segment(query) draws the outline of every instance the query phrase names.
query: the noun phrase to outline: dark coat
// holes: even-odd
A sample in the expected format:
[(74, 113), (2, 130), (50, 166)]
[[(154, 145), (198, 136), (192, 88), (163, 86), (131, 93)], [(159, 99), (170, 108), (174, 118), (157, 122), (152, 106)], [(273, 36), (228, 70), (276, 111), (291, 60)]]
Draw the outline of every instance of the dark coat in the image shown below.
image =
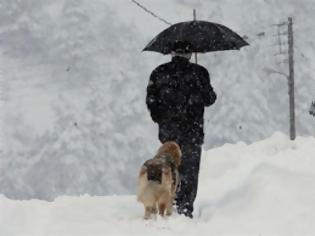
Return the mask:
[(177, 141), (179, 144), (188, 143), (202, 144), (204, 139), (203, 124), (204, 107), (212, 105), (216, 99), (216, 95), (211, 85), (208, 71), (204, 67), (189, 62), (189, 60), (182, 57), (173, 57), (171, 62), (159, 66), (152, 72), (147, 89), (146, 103), (151, 114), (153, 121), (159, 124), (159, 137), (161, 142), (172, 141)]

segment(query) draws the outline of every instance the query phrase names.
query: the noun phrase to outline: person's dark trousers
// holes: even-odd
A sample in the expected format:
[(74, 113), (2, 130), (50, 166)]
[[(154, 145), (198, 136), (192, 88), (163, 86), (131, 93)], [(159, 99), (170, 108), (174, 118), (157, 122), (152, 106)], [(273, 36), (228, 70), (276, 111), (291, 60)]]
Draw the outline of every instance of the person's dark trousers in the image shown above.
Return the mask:
[(181, 164), (179, 168), (180, 178), (180, 184), (179, 188), (177, 192), (176, 199), (177, 212), (191, 218), (193, 217), (193, 211), (194, 207), (193, 206), (197, 193), (200, 162), (201, 150), (201, 145), (191, 144), (180, 144), (182, 152), (182, 160)]

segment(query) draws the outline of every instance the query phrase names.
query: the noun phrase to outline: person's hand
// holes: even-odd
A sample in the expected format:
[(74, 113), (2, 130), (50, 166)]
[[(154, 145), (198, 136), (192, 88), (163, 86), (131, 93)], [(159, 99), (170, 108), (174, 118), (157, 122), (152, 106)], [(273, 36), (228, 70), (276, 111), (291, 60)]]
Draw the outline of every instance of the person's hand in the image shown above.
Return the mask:
[(214, 104), (217, 98), (217, 97), (216, 93), (212, 90), (210, 93), (210, 105)]

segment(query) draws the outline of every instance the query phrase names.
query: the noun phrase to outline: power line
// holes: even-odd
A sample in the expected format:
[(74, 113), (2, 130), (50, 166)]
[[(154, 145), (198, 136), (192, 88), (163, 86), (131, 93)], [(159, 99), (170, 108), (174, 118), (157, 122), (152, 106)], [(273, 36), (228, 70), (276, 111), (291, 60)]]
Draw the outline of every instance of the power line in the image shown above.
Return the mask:
[(157, 15), (142, 5), (138, 2), (134, 0), (131, 0), (131, 1), (141, 8), (148, 13), (154, 17), (168, 25), (172, 25), (172, 23), (171, 23)]
[[(294, 46), (294, 49), (300, 54), (301, 58), (303, 58), (305, 62), (306, 62), (310, 63), (311, 61), (311, 59), (302, 52), (298, 47)], [(314, 74), (315, 70), (310, 66), (306, 67), (310, 70), (309, 71), (313, 72)], [(315, 78), (311, 77), (314, 81), (315, 79)]]
[(294, 48), (296, 49), (296, 50), (301, 56), (305, 61), (311, 61), (311, 59), (302, 52), (299, 48), (295, 46)]

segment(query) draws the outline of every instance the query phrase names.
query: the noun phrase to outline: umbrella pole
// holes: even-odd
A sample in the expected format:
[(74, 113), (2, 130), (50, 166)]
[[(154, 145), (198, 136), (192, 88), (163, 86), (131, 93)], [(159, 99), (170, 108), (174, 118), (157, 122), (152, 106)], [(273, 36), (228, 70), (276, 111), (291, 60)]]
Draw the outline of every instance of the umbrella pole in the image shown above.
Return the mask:
[[(196, 18), (196, 9), (193, 9), (193, 19), (195, 22)], [(195, 60), (196, 65), (197, 63), (197, 52), (195, 52), (194, 54)]]

